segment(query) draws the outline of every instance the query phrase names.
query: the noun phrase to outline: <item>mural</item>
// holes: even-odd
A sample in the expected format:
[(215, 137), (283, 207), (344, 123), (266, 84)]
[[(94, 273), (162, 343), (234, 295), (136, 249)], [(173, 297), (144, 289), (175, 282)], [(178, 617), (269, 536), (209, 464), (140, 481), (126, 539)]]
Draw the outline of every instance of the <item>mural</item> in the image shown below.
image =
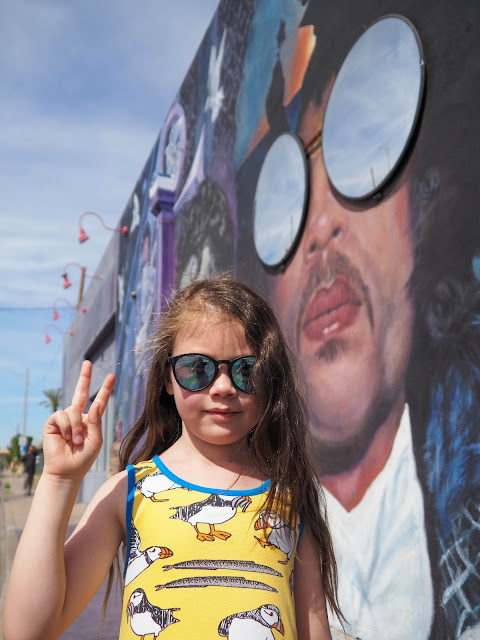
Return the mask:
[[(472, 1), (364, 0), (338, 0), (333, 4), (317, 0), (222, 0), (181, 88), (121, 221), (132, 229), (120, 263), (117, 350), (118, 374), (116, 421), (119, 437), (133, 424), (142, 401), (148, 364), (148, 341), (172, 287), (227, 268), (256, 285), (269, 297), (296, 352), (309, 394), (311, 430), (320, 477), (327, 493), (328, 511), (338, 559), (340, 602), (348, 622), (344, 630), (354, 638), (433, 639), (480, 638), (480, 439), (478, 426), (480, 387), (480, 234), (476, 167), (479, 120), (476, 109), (480, 70), (480, 5)], [(425, 95), (406, 151), (386, 183), (358, 199), (340, 195), (327, 176), (321, 145), (326, 104), (345, 58), (367, 26), (392, 12), (406, 17), (419, 35), (426, 72)], [(254, 238), (254, 197), (265, 155), (280, 134), (293, 132), (305, 148), (309, 190), (305, 219), (293, 250), (267, 267), (256, 253)], [(343, 119), (348, 135), (341, 135), (342, 119), (334, 119), (337, 139), (350, 141), (359, 127), (357, 153), (379, 132), (368, 121), (382, 109), (384, 82), (376, 82), (375, 101), (362, 102), (363, 118)], [(353, 103), (373, 96), (359, 84), (353, 93)], [(274, 209), (263, 218), (275, 233)], [(371, 80), (382, 77), (373, 55)], [(331, 618), (334, 638), (342, 626)], [(351, 165), (364, 168), (360, 154)]]
[(236, 186), (233, 154), (236, 99), (242, 77), (240, 73), (247, 44), (245, 36), (253, 11), (253, 0), (237, 6), (227, 3), (220, 6), (193, 62), (151, 154), (122, 217), (122, 223), (132, 229), (119, 261), (117, 331), (116, 436), (119, 440), (134, 423), (141, 410), (150, 360), (149, 340), (171, 290), (196, 278), (234, 268), (238, 222), (236, 206)]
[(118, 303), (117, 316), (116, 359), (118, 375), (116, 385), (115, 411), (116, 439), (120, 440), (128, 428), (133, 424), (141, 409), (143, 402), (143, 392), (148, 372), (148, 341), (154, 328), (157, 283), (156, 222), (155, 216), (149, 211), (149, 189), (156, 153), (156, 145), (149, 159), (121, 219), (130, 227), (128, 242), (121, 244), (124, 251), (119, 260), (119, 271), (117, 281), (117, 297)]

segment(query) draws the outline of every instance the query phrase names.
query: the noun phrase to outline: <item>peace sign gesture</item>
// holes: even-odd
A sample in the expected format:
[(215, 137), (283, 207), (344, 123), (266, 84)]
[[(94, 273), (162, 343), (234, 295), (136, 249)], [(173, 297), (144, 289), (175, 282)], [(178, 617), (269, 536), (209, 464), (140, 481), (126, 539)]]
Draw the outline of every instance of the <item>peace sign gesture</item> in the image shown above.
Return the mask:
[(71, 404), (67, 409), (57, 411), (46, 421), (43, 431), (44, 472), (60, 478), (81, 481), (93, 463), (102, 446), (102, 440), (101, 420), (115, 383), (115, 377), (112, 373), (107, 376), (88, 412), (84, 413), (85, 408), (88, 401), (92, 369), (92, 363), (84, 360)]

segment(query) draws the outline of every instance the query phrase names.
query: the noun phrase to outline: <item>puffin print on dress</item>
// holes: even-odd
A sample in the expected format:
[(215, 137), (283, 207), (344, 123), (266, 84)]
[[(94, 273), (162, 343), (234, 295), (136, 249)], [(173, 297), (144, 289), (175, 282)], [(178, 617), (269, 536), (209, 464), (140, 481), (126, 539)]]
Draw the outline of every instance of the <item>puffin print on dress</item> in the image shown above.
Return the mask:
[(218, 634), (231, 640), (271, 640), (275, 638), (272, 629), (276, 629), (280, 634), (284, 635), (284, 629), (279, 610), (275, 605), (267, 604), (253, 610), (239, 613), (228, 616), (220, 622), (218, 629)]
[[(249, 490), (223, 489), (192, 484), (175, 475), (157, 455), (151, 461), (142, 461), (128, 467), (128, 485), (126, 513), (128, 547), (124, 567), (125, 579), (119, 640), (156, 640), (157, 636), (161, 639), (190, 640), (236, 639), (249, 640), (298, 640), (295, 621), (295, 605), (289, 579), (294, 563), (294, 550), (287, 564), (279, 564), (288, 554), (271, 544), (275, 537), (266, 538), (272, 527), (267, 523), (264, 531), (255, 531), (254, 526), (262, 511), (270, 484), (268, 480)], [(295, 534), (294, 548), (298, 544), (301, 528), (299, 519), (292, 523)], [(157, 550), (163, 547), (173, 552), (172, 557), (161, 558)], [(267, 542), (266, 546), (259, 543), (255, 536)], [(288, 521), (288, 508), (284, 517)]]
[[(179, 519), (190, 523), (194, 528), (196, 532), (198, 541), (214, 541), (216, 537), (224, 541), (232, 535), (225, 531), (216, 530), (214, 525), (225, 523), (236, 515), (238, 508), (241, 508), (244, 513), (253, 500), (248, 496), (237, 496), (216, 494), (212, 494), (205, 500), (188, 505), (170, 508), (177, 510), (176, 514), (170, 516), (170, 519)], [(197, 524), (207, 524), (210, 528), (209, 533), (200, 532)]]
[(127, 585), (139, 575), (153, 563), (157, 560), (170, 557), (174, 554), (169, 548), (160, 546), (151, 546), (141, 552), (141, 541), (137, 529), (132, 521), (130, 533), (130, 550), (127, 567), (125, 575), (125, 586)]
[(174, 617), (172, 612), (181, 610), (177, 608), (163, 609), (154, 605), (149, 602), (143, 589), (139, 588), (132, 593), (129, 599), (126, 611), (127, 621), (130, 619), (130, 625), (133, 632), (144, 640), (145, 636), (151, 634), (154, 638), (158, 637), (159, 633), (170, 625), (181, 621)]
[[(142, 478), (136, 483), (135, 488), (136, 490), (141, 492), (145, 497), (150, 499), (154, 502), (163, 502), (168, 500), (168, 498), (157, 498), (156, 495), (162, 492), (183, 487), (166, 476), (161, 471), (157, 471)], [(140, 471), (149, 467), (135, 467), (135, 472)]]
[(262, 509), (254, 526), (255, 530), (270, 528), (271, 530), (264, 540), (256, 536), (254, 536), (263, 547), (274, 546), (286, 554), (286, 559), (277, 561), (282, 564), (287, 564), (295, 548), (296, 542), (296, 534), (294, 528), (277, 514), (273, 511), (268, 514)]

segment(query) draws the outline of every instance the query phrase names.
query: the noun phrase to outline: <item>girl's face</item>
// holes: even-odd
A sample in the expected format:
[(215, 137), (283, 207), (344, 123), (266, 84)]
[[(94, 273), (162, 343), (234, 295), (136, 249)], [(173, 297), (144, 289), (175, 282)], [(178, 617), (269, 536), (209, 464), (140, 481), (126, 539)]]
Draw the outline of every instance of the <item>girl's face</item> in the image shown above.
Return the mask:
[[(228, 374), (228, 364), (219, 364), (219, 373), (210, 386), (200, 391), (188, 391), (179, 386), (170, 367), (167, 373), (166, 389), (168, 393), (174, 396), (177, 410), (182, 420), (182, 437), (187, 437), (198, 444), (203, 443), (211, 445), (229, 445), (243, 439), (258, 422), (260, 415), (259, 402), (255, 395), (240, 391), (232, 382)], [(218, 360), (232, 360), (241, 356), (254, 355), (246, 340), (243, 326), (238, 321), (222, 318), (213, 312), (192, 318), (192, 322), (178, 333), (173, 345), (172, 356), (190, 353), (196, 353), (206, 355)]]

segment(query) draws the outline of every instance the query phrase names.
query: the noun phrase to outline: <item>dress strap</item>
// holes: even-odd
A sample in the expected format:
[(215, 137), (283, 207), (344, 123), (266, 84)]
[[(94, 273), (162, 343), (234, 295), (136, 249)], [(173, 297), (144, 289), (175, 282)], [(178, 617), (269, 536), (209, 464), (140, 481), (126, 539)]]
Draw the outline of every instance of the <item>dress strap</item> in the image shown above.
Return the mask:
[(131, 527), (133, 504), (135, 489), (135, 469), (133, 465), (127, 465), (128, 481), (128, 489), (126, 509), (126, 539), (127, 545), (123, 575), (125, 577), (130, 553), (131, 537)]

